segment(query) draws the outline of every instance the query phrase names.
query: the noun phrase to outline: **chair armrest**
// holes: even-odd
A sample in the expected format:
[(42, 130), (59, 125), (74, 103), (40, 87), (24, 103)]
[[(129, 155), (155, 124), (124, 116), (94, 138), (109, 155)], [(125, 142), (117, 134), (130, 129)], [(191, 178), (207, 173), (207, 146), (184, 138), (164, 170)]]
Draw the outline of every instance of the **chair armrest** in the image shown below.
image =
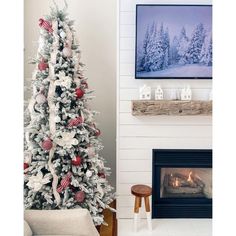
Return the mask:
[(99, 236), (99, 235), (94, 225), (90, 214), (87, 209), (71, 209), (69, 210), (25, 210), (24, 215), (25, 220), (27, 221), (31, 228), (34, 234), (55, 235), (63, 235), (86, 236)]

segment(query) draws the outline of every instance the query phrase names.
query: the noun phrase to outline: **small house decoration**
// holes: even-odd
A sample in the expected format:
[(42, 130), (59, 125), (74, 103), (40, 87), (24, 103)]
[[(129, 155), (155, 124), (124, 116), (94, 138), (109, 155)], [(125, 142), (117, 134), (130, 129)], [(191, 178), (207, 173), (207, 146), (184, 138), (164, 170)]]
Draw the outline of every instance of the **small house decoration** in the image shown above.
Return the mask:
[(212, 93), (212, 90), (210, 90), (209, 95), (209, 101), (212, 101), (212, 95), (213, 97)]
[(192, 92), (190, 88), (190, 86), (187, 86), (181, 90), (181, 100), (191, 100), (192, 98)]
[(146, 85), (142, 85), (144, 86), (140, 87), (139, 92), (139, 96), (140, 100), (150, 100), (151, 98), (151, 87), (150, 87)]
[(163, 91), (160, 86), (159, 84), (156, 88), (155, 93), (155, 100), (163, 100), (164, 96), (163, 95)]

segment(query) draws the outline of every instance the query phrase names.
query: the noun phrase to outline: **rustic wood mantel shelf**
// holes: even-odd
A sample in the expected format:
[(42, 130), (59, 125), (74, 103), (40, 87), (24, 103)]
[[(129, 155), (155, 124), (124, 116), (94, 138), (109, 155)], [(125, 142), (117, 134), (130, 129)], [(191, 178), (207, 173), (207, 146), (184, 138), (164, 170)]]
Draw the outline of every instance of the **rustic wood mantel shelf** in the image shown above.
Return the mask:
[(135, 116), (154, 116), (161, 115), (182, 116), (201, 116), (199, 115), (207, 116), (211, 116), (212, 114), (212, 101), (206, 101), (194, 100), (190, 101), (170, 100), (133, 100), (132, 103), (132, 115)]

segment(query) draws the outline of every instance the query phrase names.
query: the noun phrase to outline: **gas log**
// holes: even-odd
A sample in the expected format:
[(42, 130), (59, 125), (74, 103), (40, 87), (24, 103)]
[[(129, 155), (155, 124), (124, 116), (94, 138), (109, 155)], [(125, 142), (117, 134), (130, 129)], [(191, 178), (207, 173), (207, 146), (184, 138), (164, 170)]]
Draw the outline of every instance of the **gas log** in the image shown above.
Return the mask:
[(194, 176), (186, 176), (179, 173), (175, 173), (173, 174), (169, 174), (165, 175), (164, 180), (164, 186), (166, 193), (173, 194), (202, 194), (204, 191), (205, 184), (198, 178)]

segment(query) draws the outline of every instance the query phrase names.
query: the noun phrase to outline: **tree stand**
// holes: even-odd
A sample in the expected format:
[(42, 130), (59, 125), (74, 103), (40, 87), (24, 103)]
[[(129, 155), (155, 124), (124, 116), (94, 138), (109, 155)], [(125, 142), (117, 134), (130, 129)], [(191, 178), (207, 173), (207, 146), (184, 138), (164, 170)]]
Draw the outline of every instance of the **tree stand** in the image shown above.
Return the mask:
[(145, 207), (147, 219), (148, 228), (151, 232), (152, 228), (151, 214), (149, 197), (152, 193), (152, 188), (148, 187), (150, 186), (142, 185), (133, 185), (131, 189), (131, 193), (135, 196), (134, 215), (134, 231), (136, 232), (138, 227), (139, 215), (139, 208), (141, 208), (142, 202), (142, 198), (144, 198)]

